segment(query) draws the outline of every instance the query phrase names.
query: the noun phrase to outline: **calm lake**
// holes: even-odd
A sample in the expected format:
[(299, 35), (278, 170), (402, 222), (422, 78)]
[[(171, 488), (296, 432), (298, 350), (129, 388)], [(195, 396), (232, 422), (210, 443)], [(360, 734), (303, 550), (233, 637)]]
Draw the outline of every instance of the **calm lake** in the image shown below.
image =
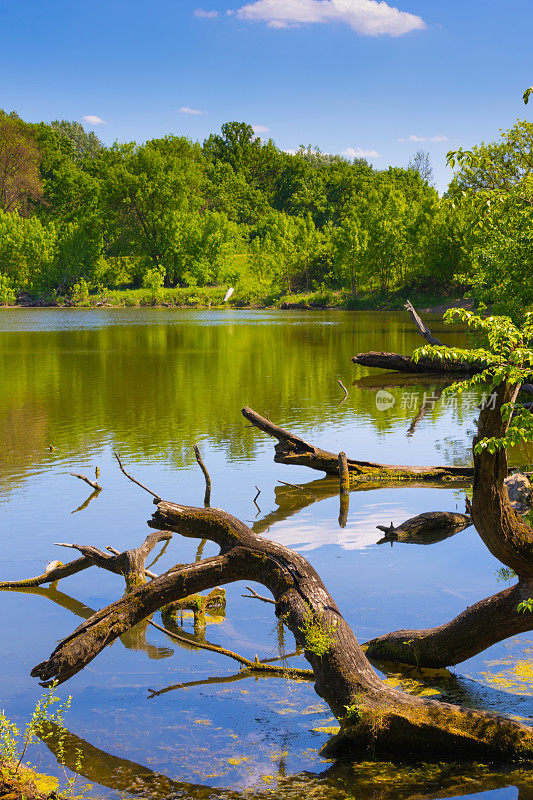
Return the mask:
[[(447, 621), (473, 603), (505, 587), (497, 563), (472, 528), (434, 544), (378, 543), (382, 535), (375, 526), (401, 522), (424, 511), (464, 511), (464, 489), (402, 487), (352, 491), (347, 525), (340, 528), (337, 482), (307, 468), (273, 464), (274, 440), (249, 426), (240, 413), (245, 404), (316, 445), (360, 459), (400, 464), (468, 464), (480, 392), (440, 396), (444, 383), (431, 377), (409, 378), (353, 366), (350, 356), (371, 349), (409, 353), (422, 343), (406, 313), (157, 310), (0, 309), (0, 529), (2, 536), (1, 581), (41, 574), (49, 560), (77, 557), (54, 541), (128, 549), (143, 542), (153, 508), (150, 497), (120, 474), (112, 453), (119, 452), (128, 471), (166, 499), (202, 506), (205, 485), (192, 449), (197, 443), (213, 480), (212, 506), (223, 507), (259, 532), (303, 553), (316, 568), (361, 642), (394, 629), (428, 627)], [(332, 763), (317, 754), (337, 723), (310, 683), (239, 676), (237, 664), (222, 656), (182, 644), (150, 626), (117, 641), (57, 692), (63, 699), (72, 694), (65, 748), (67, 767), (77, 763), (96, 795), (109, 797), (178, 798), (406, 798), (476, 797), (497, 800), (533, 798), (533, 778), (509, 766), (373, 762), (370, 753), (362, 763)], [(86, 617), (123, 594), (123, 579), (94, 567), (62, 581), (57, 588), (1, 592), (2, 706), (10, 717), (23, 724), (42, 692), (29, 671)], [(532, 720), (532, 641), (526, 634), (496, 646), (447, 673), (389, 672), (388, 678), (404, 689)], [(278, 658), (283, 641), (271, 606), (242, 596), (247, 588), (241, 583), (226, 587), (227, 613), (210, 616), (198, 636), (252, 658)], [(157, 572), (195, 560), (199, 543), (175, 535), (153, 568)], [(53, 740), (33, 746), (27, 757), (45, 770), (64, 778)], [(433, 333), (451, 344), (464, 344), (466, 334), (426, 315)], [(93, 479), (97, 466), (103, 491), (83, 507), (91, 488), (68, 473), (83, 473)], [(192, 636), (195, 630), (193, 613), (187, 612), (175, 623)], [(531, 463), (532, 454), (524, 449), (511, 454), (515, 465)], [(390, 392), (389, 409), (377, 409), (377, 390)], [(286, 653), (294, 651), (293, 637), (285, 630)], [(288, 659), (292, 666), (308, 666), (302, 656)], [(202, 555), (214, 555), (216, 547), (207, 543)], [(338, 379), (349, 389), (344, 403)]]

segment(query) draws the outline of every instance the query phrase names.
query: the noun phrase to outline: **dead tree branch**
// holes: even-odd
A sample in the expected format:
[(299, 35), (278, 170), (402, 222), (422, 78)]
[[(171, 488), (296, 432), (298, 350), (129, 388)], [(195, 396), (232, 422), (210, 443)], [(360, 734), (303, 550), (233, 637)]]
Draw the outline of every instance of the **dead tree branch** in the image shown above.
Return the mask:
[(118, 463), (120, 469), (125, 476), (131, 481), (150, 494), (151, 494), (155, 501), (157, 502), (161, 500), (160, 496), (134, 478), (124, 469), (120, 456), (115, 452), (114, 455)]
[(312, 670), (266, 664), (260, 661), (257, 656), (255, 661), (246, 658), (226, 648), (209, 643), (187, 638), (169, 630), (151, 621), (148, 623), (171, 638), (195, 647), (217, 653), (228, 657), (238, 662), (250, 672), (260, 672), (287, 677), (303, 679), (314, 679), (314, 674)]
[(432, 336), (430, 329), (422, 320), (409, 300), (408, 299), (404, 306), (411, 316), (419, 334), (431, 345), (436, 346), (441, 346), (442, 342), (437, 338)]
[(196, 460), (202, 471), (204, 476), (205, 482), (204, 508), (210, 507), (211, 487), (212, 489), (211, 480), (209, 474), (201, 456), (200, 451), (197, 445), (194, 445), (194, 451)]
[[(278, 443), (275, 447), (274, 461), (283, 464), (295, 464), (309, 467), (338, 477), (339, 473), (338, 455), (321, 449), (267, 420), (249, 407), (244, 407), (242, 411), (243, 416), (261, 431), (277, 439)], [(416, 481), (421, 482), (458, 481), (473, 480), (474, 468), (450, 466), (422, 466), (418, 467), (380, 464), (348, 458), (347, 463), (350, 476), (350, 483), (371, 481), (374, 477), (377, 482)]]
[(83, 481), (93, 488), (93, 489), (98, 491), (102, 491), (102, 487), (96, 482), (98, 481), (93, 481), (88, 478), (82, 474), (78, 474), (71, 472), (70, 475), (79, 479)]
[[(330, 745), (329, 754), (342, 748), (372, 746), (377, 750), (405, 750), (406, 746), (424, 752), (504, 758), (511, 756), (533, 757), (533, 730), (513, 720), (404, 694), (382, 682), (369, 664), (357, 640), (312, 566), (299, 554), (277, 543), (255, 536), (243, 523), (219, 509), (198, 509), (161, 501), (149, 525), (159, 530), (178, 531), (182, 536), (209, 539), (220, 546), (220, 555), (193, 564), (174, 568), (149, 583), (138, 586), (118, 601), (99, 611), (58, 644), (49, 659), (36, 666), (31, 674), (47, 684), (54, 680), (62, 683), (88, 664), (101, 650), (134, 625), (164, 605), (199, 591), (247, 578), (263, 584), (271, 591), (276, 602), (276, 614), (283, 618), (313, 668), (316, 690), (326, 701), (341, 723), (341, 732)], [(346, 708), (357, 710), (347, 714)]]

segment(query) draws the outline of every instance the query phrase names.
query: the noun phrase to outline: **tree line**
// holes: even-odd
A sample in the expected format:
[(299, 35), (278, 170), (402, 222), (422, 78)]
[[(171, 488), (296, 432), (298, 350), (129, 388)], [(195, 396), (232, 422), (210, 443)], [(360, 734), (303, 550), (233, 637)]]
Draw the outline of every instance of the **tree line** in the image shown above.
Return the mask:
[[(234, 286), (240, 302), (253, 302), (300, 292), (337, 291), (354, 307), (360, 297), (386, 296), (396, 292), (471, 293), (481, 303), (531, 303), (527, 269), (532, 253), (531, 205), (509, 197), (509, 187), (528, 184), (533, 141), (533, 124), (519, 121), (497, 144), (482, 145), (466, 155), (459, 151), (455, 177), (442, 198), (431, 184), (431, 173), (425, 153), (418, 153), (407, 168), (374, 169), (365, 159), (348, 159), (303, 146), (294, 155), (280, 150), (272, 140), (262, 141), (247, 123), (229, 122), (201, 144), (174, 134), (142, 143), (116, 143), (108, 147), (76, 122), (26, 123), (14, 112), (0, 112), (0, 302), (9, 303), (25, 295), (51, 301), (71, 293), (142, 287), (156, 292), (165, 287)], [(485, 199), (498, 185), (501, 190), (498, 204)]]

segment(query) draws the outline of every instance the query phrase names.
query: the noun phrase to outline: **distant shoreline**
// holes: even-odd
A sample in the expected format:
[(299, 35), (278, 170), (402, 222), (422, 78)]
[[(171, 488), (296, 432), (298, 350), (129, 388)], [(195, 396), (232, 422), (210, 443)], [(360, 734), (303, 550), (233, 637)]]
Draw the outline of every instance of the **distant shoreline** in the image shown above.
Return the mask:
[(325, 290), (287, 295), (275, 298), (258, 298), (247, 302), (236, 293), (226, 305), (222, 301), (225, 290), (210, 287), (200, 290), (196, 288), (161, 290), (160, 294), (144, 290), (115, 290), (78, 299), (68, 299), (52, 302), (39, 299), (33, 300), (29, 298), (18, 304), (0, 306), (0, 310), (29, 308), (90, 309), (108, 308), (112, 309), (125, 308), (131, 309), (158, 308), (213, 310), (228, 308), (240, 310), (272, 310), (305, 311), (346, 310), (357, 311), (389, 311), (402, 310), (408, 298), (421, 313), (443, 313), (449, 308), (456, 307), (471, 308), (475, 305), (472, 300), (460, 297), (414, 293), (406, 294), (381, 294), (354, 298), (343, 293)]

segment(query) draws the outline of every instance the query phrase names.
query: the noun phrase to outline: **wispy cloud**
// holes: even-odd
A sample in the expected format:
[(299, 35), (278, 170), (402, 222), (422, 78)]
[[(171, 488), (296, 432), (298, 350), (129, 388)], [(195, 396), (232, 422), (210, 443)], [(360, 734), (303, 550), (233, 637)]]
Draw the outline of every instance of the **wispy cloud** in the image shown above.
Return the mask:
[(185, 106), (179, 108), (179, 113), (190, 115), (202, 115), (206, 113), (205, 111), (197, 109), (195, 109)]
[(199, 8), (194, 11), (194, 15), (197, 17), (207, 19), (213, 19), (219, 16), (219, 12), (215, 10), (210, 10), (210, 11), (202, 9), (203, 8)]
[(96, 115), (92, 114), (88, 114), (90, 115), (84, 115), (83, 118), (86, 123), (93, 125), (107, 124), (107, 122)]
[(420, 136), (412, 134), (407, 137), (398, 138), (397, 142), (413, 142), (417, 143), (426, 142), (431, 142), (436, 143), (448, 141), (448, 137), (442, 134), (431, 136)]
[(254, 124), (256, 125), (252, 125), (254, 133), (258, 134), (265, 133), (269, 132), (270, 128), (264, 125), (258, 124)]
[(351, 147), (347, 147), (341, 154), (347, 158), (379, 158), (379, 154), (375, 149), (366, 150), (359, 147), (355, 148)]
[(421, 17), (390, 6), (383, 0), (308, 0), (256, 0), (243, 6), (235, 13), (242, 19), (253, 21), (261, 21), (274, 28), (290, 27), (304, 23), (331, 23), (340, 22), (348, 25), (357, 33), (373, 36), (383, 35), (400, 36), (415, 30), (423, 30), (427, 26)]

